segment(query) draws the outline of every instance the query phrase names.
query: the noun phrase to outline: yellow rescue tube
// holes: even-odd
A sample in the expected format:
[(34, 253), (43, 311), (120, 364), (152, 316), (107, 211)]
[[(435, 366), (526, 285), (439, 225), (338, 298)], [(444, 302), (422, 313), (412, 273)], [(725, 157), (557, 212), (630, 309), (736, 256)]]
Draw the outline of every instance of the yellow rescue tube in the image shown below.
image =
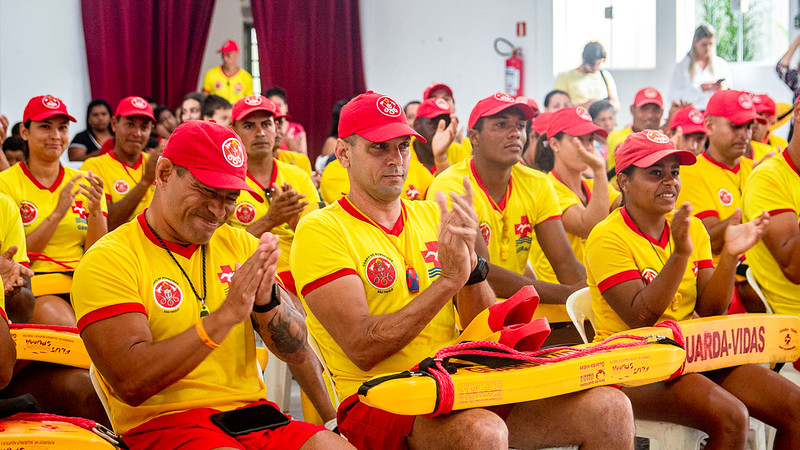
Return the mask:
[(29, 324), (10, 324), (10, 332), (15, 343), (18, 360), (25, 360), (40, 361), (87, 369), (91, 366), (91, 360), (80, 336), (76, 328), (35, 325)]
[[(530, 362), (494, 369), (484, 365), (466, 362), (451, 376), (455, 392), (453, 410), (509, 404), (551, 397), (605, 385), (618, 384), (629, 386), (638, 386), (667, 379), (679, 369), (685, 360), (685, 351), (677, 346), (666, 344), (646, 344), (638, 346), (608, 350), (555, 363), (539, 364)], [(431, 377), (412, 370), (408, 377), (380, 380), (384, 375), (374, 378), (363, 385), (359, 390), (360, 401), (395, 414), (410, 415), (432, 414), (436, 409), (438, 395), (436, 381)], [(574, 348), (588, 348), (593, 344), (584, 344)], [(547, 355), (557, 357), (564, 353)]]
[[(777, 363), (795, 361), (800, 357), (800, 318), (796, 316), (769, 314), (737, 314), (728, 316), (715, 316), (678, 322), (684, 336), (686, 355), (686, 366), (684, 371), (695, 373), (748, 364)], [(672, 338), (672, 331), (666, 328), (656, 327), (631, 330), (621, 334), (635, 334), (641, 336), (656, 333)]]
[(29, 449), (45, 450), (54, 449), (100, 450), (111, 450), (117, 448), (93, 432), (69, 423), (46, 420), (42, 421), (34, 420), (0, 420), (0, 449), (12, 449), (16, 450)]
[(69, 275), (61, 273), (46, 273), (44, 274), (38, 274), (32, 277), (31, 278), (31, 290), (34, 296), (62, 294), (69, 294), (72, 284), (72, 277)]

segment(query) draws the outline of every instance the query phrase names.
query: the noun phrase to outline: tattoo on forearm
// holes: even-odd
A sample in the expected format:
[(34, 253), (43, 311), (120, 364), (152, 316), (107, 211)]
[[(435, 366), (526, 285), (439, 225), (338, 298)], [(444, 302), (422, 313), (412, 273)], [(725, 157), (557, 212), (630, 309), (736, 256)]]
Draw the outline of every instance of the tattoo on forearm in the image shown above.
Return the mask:
[(304, 327), (293, 326), (291, 317), (285, 310), (280, 309), (267, 324), (268, 330), (276, 351), (284, 355), (289, 355), (294, 353), (303, 348), (306, 342), (306, 339)]

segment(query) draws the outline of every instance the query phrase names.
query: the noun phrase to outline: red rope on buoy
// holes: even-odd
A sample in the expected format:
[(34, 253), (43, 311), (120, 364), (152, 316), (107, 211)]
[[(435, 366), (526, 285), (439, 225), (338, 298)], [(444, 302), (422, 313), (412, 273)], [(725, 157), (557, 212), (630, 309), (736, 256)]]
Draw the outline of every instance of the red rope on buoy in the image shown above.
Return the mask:
[[(677, 322), (673, 320), (668, 320), (655, 325), (657, 327), (662, 327), (667, 328), (673, 331), (673, 336), (675, 341), (683, 348), (685, 348), (685, 339), (682, 330)], [(682, 364), (668, 379), (668, 381), (672, 380), (682, 375), (685, 369), (686, 361), (684, 360)]]

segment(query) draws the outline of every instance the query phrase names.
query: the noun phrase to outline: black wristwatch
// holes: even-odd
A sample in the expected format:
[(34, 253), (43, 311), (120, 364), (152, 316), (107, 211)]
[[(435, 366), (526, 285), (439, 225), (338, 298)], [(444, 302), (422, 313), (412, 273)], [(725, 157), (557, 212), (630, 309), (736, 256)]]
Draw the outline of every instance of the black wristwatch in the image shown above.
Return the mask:
[(466, 286), (478, 283), (483, 281), (487, 278), (489, 271), (489, 266), (487, 262), (484, 258), (477, 254), (477, 263), (465, 285)]
[(271, 301), (269, 303), (262, 305), (253, 304), (253, 312), (260, 313), (268, 312), (276, 307), (280, 304), (280, 294), (278, 284), (275, 282), (273, 282), (271, 297)]

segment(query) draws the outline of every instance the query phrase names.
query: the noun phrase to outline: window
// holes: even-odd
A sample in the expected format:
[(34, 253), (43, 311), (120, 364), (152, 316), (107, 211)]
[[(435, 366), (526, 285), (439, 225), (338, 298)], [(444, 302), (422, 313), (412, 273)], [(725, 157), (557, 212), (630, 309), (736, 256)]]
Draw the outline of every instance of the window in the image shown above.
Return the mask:
[(581, 56), (585, 44), (591, 41), (599, 41), (606, 50), (607, 56), (604, 68), (625, 69), (653, 69), (656, 64), (656, 0), (609, 0), (601, 2), (594, 0), (554, 0), (553, 5), (553, 65), (555, 74), (577, 67), (581, 62)]
[(259, 95), (261, 94), (261, 88), (258, 47), (256, 33), (255, 29), (251, 23), (244, 24), (245, 50), (243, 55), (243, 59), (246, 63), (245, 64), (253, 78), (253, 88), (254, 94)]

